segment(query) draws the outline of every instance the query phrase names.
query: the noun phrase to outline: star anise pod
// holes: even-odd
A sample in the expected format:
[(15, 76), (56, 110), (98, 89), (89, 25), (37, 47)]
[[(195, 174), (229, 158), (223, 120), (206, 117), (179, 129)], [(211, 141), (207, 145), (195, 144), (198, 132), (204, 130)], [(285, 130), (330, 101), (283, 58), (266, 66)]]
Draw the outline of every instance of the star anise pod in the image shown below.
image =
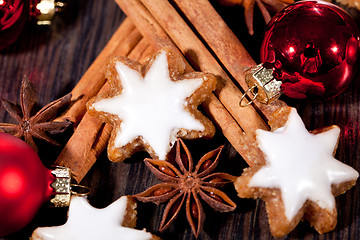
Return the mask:
[(266, 23), (270, 22), (271, 16), (269, 10), (273, 12), (277, 12), (281, 10), (290, 4), (291, 4), (295, 1), (292, 0), (218, 0), (221, 4), (230, 6), (235, 5), (242, 5), (244, 8), (245, 20), (248, 30), (249, 34), (252, 35), (254, 34), (253, 25), (254, 10), (255, 4), (256, 3), (258, 7), (261, 12)]
[(35, 88), (28, 78), (24, 75), (21, 85), (20, 96), (20, 106), (17, 105), (7, 100), (2, 100), (3, 107), (17, 122), (17, 124), (5, 123), (0, 123), (0, 131), (6, 132), (19, 138), (23, 138), (36, 152), (38, 149), (34, 141), (33, 137), (41, 139), (55, 145), (59, 145), (59, 143), (49, 137), (46, 132), (53, 134), (61, 133), (72, 124), (70, 121), (52, 121), (64, 107), (70, 104), (71, 100), (71, 95), (70, 93), (46, 105), (34, 115), (32, 116), (32, 111), (37, 100)]
[(175, 146), (175, 164), (170, 163), (171, 159), (167, 161), (154, 159), (145, 159), (145, 163), (157, 178), (163, 182), (153, 186), (143, 192), (133, 196), (143, 202), (152, 202), (159, 204), (168, 201), (163, 214), (159, 229), (161, 231), (165, 230), (175, 220), (184, 204), (186, 207), (186, 216), (194, 234), (197, 237), (202, 228), (205, 217), (205, 215), (200, 198), (216, 211), (225, 212), (231, 211), (236, 208), (236, 204), (223, 192), (216, 188), (234, 181), (236, 177), (226, 173), (214, 173), (210, 174), (215, 168), (219, 161), (219, 157), (223, 147), (222, 146), (204, 155), (193, 169), (193, 162), (191, 154), (182, 140), (178, 139)]

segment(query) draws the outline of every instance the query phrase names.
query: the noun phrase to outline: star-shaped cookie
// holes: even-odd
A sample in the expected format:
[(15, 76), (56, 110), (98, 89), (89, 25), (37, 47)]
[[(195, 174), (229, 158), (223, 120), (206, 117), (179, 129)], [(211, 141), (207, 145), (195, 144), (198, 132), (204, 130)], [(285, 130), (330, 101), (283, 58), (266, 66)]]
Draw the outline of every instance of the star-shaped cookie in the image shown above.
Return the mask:
[(120, 198), (107, 207), (102, 209), (93, 208), (89, 203), (86, 198), (82, 197), (73, 196), (70, 203), (68, 216), (68, 220), (64, 225), (52, 227), (40, 227), (35, 230), (32, 235), (31, 240), (92, 240), (97, 240), (101, 239), (108, 240), (116, 239), (129, 240), (155, 240), (159, 238), (143, 230), (134, 229), (136, 222), (136, 203), (132, 197), (128, 196), (124, 196)]
[(213, 124), (196, 108), (216, 88), (216, 79), (214, 75), (207, 73), (196, 72), (184, 74), (185, 64), (182, 59), (170, 47), (162, 48), (144, 67), (139, 63), (124, 57), (115, 58), (110, 61), (106, 75), (112, 90), (109, 93), (95, 97), (88, 102), (87, 106), (89, 113), (114, 126), (108, 146), (108, 156), (111, 161), (121, 161), (131, 156), (134, 152), (145, 149), (154, 158), (165, 159), (167, 154), (178, 137), (192, 139), (202, 137), (212, 137), (215, 131)]
[(308, 132), (295, 108), (286, 107), (281, 109), (270, 122), (273, 131), (256, 130), (256, 137), (258, 146), (263, 154), (264, 160), (245, 170), (243, 174), (235, 181), (235, 187), (240, 197), (245, 198), (262, 198), (265, 202), (271, 231), (274, 236), (279, 237), (287, 234), (294, 229), (301, 219), (306, 219), (320, 233), (331, 231), (335, 227), (337, 220), (337, 213), (335, 201), (335, 196), (342, 194), (354, 185), (359, 175), (357, 171), (334, 158), (335, 151), (337, 147), (340, 130), (338, 126), (332, 126)]

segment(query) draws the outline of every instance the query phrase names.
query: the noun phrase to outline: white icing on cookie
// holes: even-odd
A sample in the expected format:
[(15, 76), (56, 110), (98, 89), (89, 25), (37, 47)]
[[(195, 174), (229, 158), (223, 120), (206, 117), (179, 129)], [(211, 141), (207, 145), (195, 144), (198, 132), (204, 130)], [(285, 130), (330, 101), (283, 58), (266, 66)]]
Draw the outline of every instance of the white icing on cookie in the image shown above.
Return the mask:
[(117, 62), (115, 67), (120, 77), (123, 90), (120, 95), (110, 98), (101, 100), (93, 104), (94, 110), (110, 113), (118, 116), (122, 123), (114, 142), (115, 147), (121, 147), (141, 136), (145, 142), (149, 144), (160, 159), (164, 159), (175, 141), (177, 132), (182, 129), (202, 131), (206, 129), (201, 122), (194, 118), (184, 107), (188, 104), (186, 98), (192, 95), (203, 83), (203, 79), (189, 79), (178, 81), (173, 81), (170, 79), (166, 52), (162, 51), (156, 58), (148, 72), (144, 77), (137, 71), (129, 67), (121, 62)]
[(101, 239), (108, 240), (119, 240), (117, 239), (126, 240), (148, 240), (152, 238), (152, 235), (142, 230), (138, 230), (121, 226), (126, 213), (127, 201), (127, 197), (123, 196), (104, 209), (93, 208), (84, 197), (77, 197), (73, 196), (70, 203), (67, 223), (61, 226), (37, 228), (33, 234), (43, 240), (97, 240)]
[(260, 148), (266, 157), (267, 165), (263, 166), (252, 178), (249, 183), (250, 187), (277, 188), (281, 190), (281, 195), (285, 208), (285, 215), (290, 222), (307, 200), (311, 200), (322, 208), (335, 209), (335, 200), (331, 190), (331, 185), (353, 180), (359, 176), (358, 172), (334, 158), (333, 153), (336, 146), (340, 130), (337, 126), (325, 132), (314, 134), (309, 133), (295, 109), (292, 110), (284, 127), (280, 128), (273, 132), (258, 130), (256, 131), (258, 144)]

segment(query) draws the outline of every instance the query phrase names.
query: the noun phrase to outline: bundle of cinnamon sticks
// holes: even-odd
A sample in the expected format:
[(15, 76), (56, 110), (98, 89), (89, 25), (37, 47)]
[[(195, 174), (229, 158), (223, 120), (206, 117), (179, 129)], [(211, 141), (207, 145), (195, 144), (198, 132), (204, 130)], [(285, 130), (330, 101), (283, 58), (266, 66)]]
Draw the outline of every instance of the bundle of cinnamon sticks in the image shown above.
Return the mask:
[(76, 181), (80, 182), (105, 148), (112, 129), (110, 125), (100, 122), (86, 113), (85, 103), (92, 97), (108, 88), (105, 78), (106, 63), (111, 57), (122, 55), (138, 61), (143, 62), (155, 52), (165, 46), (173, 46), (185, 59), (188, 71), (197, 71), (210, 72), (216, 75), (219, 83), (215, 92), (203, 103), (202, 107), (232, 145), (250, 166), (256, 161), (257, 150), (248, 139), (258, 129), (268, 129), (267, 120), (273, 111), (286, 104), (278, 100), (273, 105), (262, 105), (256, 101), (251, 105), (244, 108), (239, 106), (240, 99), (247, 88), (244, 78), (244, 72), (256, 64), (240, 42), (207, 0), (172, 0), (115, 0), (128, 17), (115, 33), (107, 45), (72, 91), (73, 97), (76, 102), (63, 117), (69, 119), (75, 123), (76, 127), (75, 132), (54, 164), (70, 167)]

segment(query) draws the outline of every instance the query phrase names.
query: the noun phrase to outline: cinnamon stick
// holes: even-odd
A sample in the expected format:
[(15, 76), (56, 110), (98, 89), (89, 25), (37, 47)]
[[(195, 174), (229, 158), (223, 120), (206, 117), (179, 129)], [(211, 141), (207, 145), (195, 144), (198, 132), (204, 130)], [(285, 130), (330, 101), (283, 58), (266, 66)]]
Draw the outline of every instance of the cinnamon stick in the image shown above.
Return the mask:
[(137, 31), (133, 23), (129, 19), (125, 19), (118, 29), (114, 34), (105, 47), (79, 81), (72, 91), (72, 100), (74, 103), (61, 118), (65, 118), (73, 122), (76, 127), (86, 111), (85, 104), (89, 99), (97, 94), (105, 82), (105, 66), (107, 62), (112, 56), (123, 55), (128, 55), (129, 53), (142, 38), (141, 34)]
[(156, 52), (152, 46), (148, 41), (147, 39), (143, 38), (138, 44), (139, 46), (132, 51), (128, 56), (128, 58), (135, 60), (139, 61), (137, 62), (143, 63), (147, 62), (150, 57)]
[[(244, 78), (244, 72), (251, 67), (255, 65), (254, 61), (248, 53), (234, 33), (229, 29), (224, 21), (216, 11), (208, 0), (172, 0), (176, 5), (188, 19), (216, 55), (219, 60), (226, 68), (240, 85), (242, 89), (246, 91), (248, 88)], [(278, 108), (287, 105), (283, 102), (279, 100), (269, 105), (262, 104), (257, 101), (254, 102), (255, 105), (267, 119), (266, 122), (271, 114)]]
[(227, 139), (237, 152), (241, 155), (248, 165), (252, 166), (256, 162), (258, 154), (258, 148), (252, 146), (251, 138), (253, 137), (254, 133), (245, 133), (234, 119), (231, 114), (227, 111), (221, 103), (215, 96), (216, 95), (211, 95), (202, 105), (202, 106), (213, 121), (222, 132), (222, 133)]
[(70, 168), (74, 179), (79, 183), (82, 179), (90, 169), (104, 149), (106, 148), (108, 139), (110, 135), (112, 129), (111, 125), (103, 123), (86, 113), (79, 124), (74, 133), (67, 143), (55, 162), (55, 166), (56, 165), (62, 166)]

